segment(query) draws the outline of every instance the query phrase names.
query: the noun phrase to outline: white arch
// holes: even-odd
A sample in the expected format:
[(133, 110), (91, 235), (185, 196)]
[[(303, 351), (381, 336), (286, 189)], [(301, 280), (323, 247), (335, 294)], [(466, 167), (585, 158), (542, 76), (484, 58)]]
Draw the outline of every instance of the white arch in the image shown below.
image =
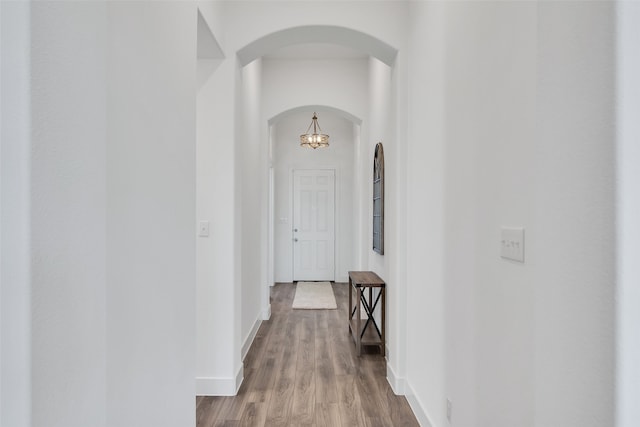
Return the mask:
[(328, 112), (343, 118), (357, 125), (361, 125), (362, 119), (344, 110), (335, 107), (324, 105), (304, 105), (282, 111), (271, 118), (268, 121), (269, 126), (274, 125), (284, 118), (297, 113), (310, 111), (321, 112)]
[(332, 43), (348, 47), (368, 54), (378, 59), (388, 65), (392, 66), (398, 51), (397, 49), (379, 39), (362, 32), (344, 27), (325, 25), (311, 25), (288, 28), (266, 35), (244, 46), (237, 53), (241, 66), (245, 66), (254, 60), (279, 48), (295, 44), (308, 43)]

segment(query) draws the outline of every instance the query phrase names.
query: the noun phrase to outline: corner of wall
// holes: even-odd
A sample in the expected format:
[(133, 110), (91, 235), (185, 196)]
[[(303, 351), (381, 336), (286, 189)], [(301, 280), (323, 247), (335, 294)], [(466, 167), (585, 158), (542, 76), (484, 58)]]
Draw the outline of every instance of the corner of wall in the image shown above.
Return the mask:
[(196, 396), (235, 396), (237, 393), (243, 381), (243, 367), (241, 363), (235, 377), (196, 377)]
[[(263, 320), (269, 320), (271, 316), (271, 305), (270, 303), (265, 307), (263, 308), (262, 319)], [(274, 285), (269, 285), (272, 286)]]
[(397, 395), (405, 395), (406, 389), (406, 379), (398, 376), (387, 359), (387, 380), (393, 391)]
[[(241, 350), (241, 360), (244, 360), (248, 352), (260, 326), (262, 321), (260, 318), (256, 318), (256, 319), (252, 327), (244, 341)], [(270, 305), (269, 310), (267, 320), (270, 316)]]
[(244, 379), (243, 372), (243, 365), (241, 364), (236, 374), (235, 381), (235, 388), (234, 395), (238, 395), (237, 394)]

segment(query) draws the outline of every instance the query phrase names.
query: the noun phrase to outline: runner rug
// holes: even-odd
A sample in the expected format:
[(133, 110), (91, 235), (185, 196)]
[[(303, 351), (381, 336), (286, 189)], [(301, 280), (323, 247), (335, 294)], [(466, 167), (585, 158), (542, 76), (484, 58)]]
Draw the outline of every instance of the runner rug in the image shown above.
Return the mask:
[(292, 307), (294, 309), (337, 309), (337, 305), (330, 282), (298, 282), (296, 286), (296, 291)]

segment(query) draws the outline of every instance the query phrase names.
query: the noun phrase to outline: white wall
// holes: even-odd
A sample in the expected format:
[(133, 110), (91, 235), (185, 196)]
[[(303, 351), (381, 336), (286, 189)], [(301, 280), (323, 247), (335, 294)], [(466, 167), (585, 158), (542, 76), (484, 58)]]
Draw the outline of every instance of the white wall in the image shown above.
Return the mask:
[(538, 54), (536, 143), (533, 155), (535, 170), (534, 207), (536, 226), (530, 235), (534, 243), (531, 248), (534, 257), (535, 339), (534, 370), (536, 377), (534, 397), (536, 420), (539, 425), (595, 426), (612, 424), (614, 415), (614, 361), (615, 315), (614, 306), (615, 284), (614, 209), (615, 187), (614, 181), (615, 125), (614, 106), (615, 86), (614, 5), (606, 2), (582, 2), (574, 4), (538, 4)]
[[(447, 349), (452, 358), (448, 369), (448, 397), (452, 399), (454, 425), (526, 425), (532, 418), (532, 387), (533, 315), (531, 279), (528, 265), (535, 263), (534, 238), (531, 228), (531, 181), (536, 176), (529, 163), (534, 142), (535, 88), (535, 4), (488, 4), (477, 7), (467, 2), (449, 10), (447, 22), (452, 29), (445, 58), (447, 80), (445, 88), (446, 145), (446, 232), (448, 243), (446, 248), (447, 288), (445, 297)], [(501, 259), (498, 252), (501, 226), (523, 226), (527, 231), (527, 263), (523, 265), (509, 263)]]
[[(235, 66), (232, 60), (222, 60), (221, 64), (206, 80), (198, 93), (197, 104), (197, 145), (196, 160), (197, 164), (196, 203), (197, 221), (209, 221), (210, 236), (197, 239), (197, 307), (196, 394), (201, 395), (215, 395), (234, 394), (237, 388), (236, 377), (240, 362), (233, 345), (236, 336), (240, 337), (240, 325), (229, 321), (240, 313), (240, 301), (235, 298), (236, 279), (234, 268), (234, 253), (236, 245), (233, 231), (238, 220), (234, 213), (235, 193), (234, 180), (229, 178), (235, 175), (234, 124), (234, 86), (228, 83), (235, 78)], [(216, 22), (220, 12), (203, 9), (204, 15), (209, 23)], [(212, 32), (221, 33), (221, 28), (211, 27)], [(208, 64), (200, 64), (206, 70)]]
[[(225, 43), (225, 27), (224, 23), (225, 11), (225, 1), (212, 1), (202, 0), (197, 2), (197, 8), (202, 15), (217, 46), (208, 46), (221, 50)], [(215, 56), (210, 50), (208, 55), (205, 55), (205, 59), (209, 59)], [(218, 51), (219, 57), (225, 57), (224, 52)]]
[(292, 189), (292, 170), (297, 169), (334, 169), (336, 173), (336, 202), (335, 281), (340, 282), (348, 282), (348, 271), (353, 269), (354, 239), (354, 224), (356, 220), (353, 210), (354, 204), (353, 197), (354, 139), (352, 122), (326, 112), (318, 112), (318, 120), (324, 132), (330, 135), (330, 147), (314, 150), (299, 146), (299, 135), (305, 132), (314, 111), (307, 111), (289, 115), (274, 125), (274, 194), (275, 210), (274, 214), (275, 282), (291, 282), (293, 269), (292, 216), (293, 212)]
[(106, 353), (106, 171), (105, 150), (107, 137), (106, 90), (106, 47), (107, 25), (106, 2), (80, 4), (61, 2), (44, 2), (31, 5), (31, 156), (30, 197), (31, 223), (31, 330), (32, 426), (68, 426), (105, 425)]
[(172, 2), (109, 2), (108, 88), (107, 201), (107, 394), (107, 426), (155, 425), (160, 426), (195, 425), (195, 367), (196, 217), (195, 180), (196, 102), (196, 36), (197, 10), (194, 3)]
[(409, 94), (408, 117), (407, 192), (406, 219), (407, 225), (406, 244), (407, 320), (406, 375), (406, 396), (413, 408), (423, 408), (426, 413), (415, 411), (423, 425), (428, 425), (429, 419), (434, 426), (445, 426), (446, 422), (443, 399), (445, 395), (444, 300), (444, 197), (445, 146), (444, 135), (444, 97), (445, 75), (444, 70), (445, 38), (445, 4), (441, 2), (413, 2), (410, 6), (410, 29), (408, 47), (408, 84), (411, 89)]
[[(3, 278), (3, 300), (32, 315), (29, 323), (16, 316), (20, 339), (3, 335), (3, 342), (17, 345), (8, 358), (3, 358), (3, 384), (9, 384), (19, 402), (3, 413), (3, 421), (13, 425), (81, 426), (92, 425), (186, 425), (194, 423), (194, 356), (195, 254), (194, 250), (195, 34), (196, 12), (194, 5), (173, 3), (160, 4), (39, 2), (31, 4), (31, 15), (12, 15), (31, 34), (11, 40), (20, 49), (29, 39), (28, 58), (16, 58), (29, 82), (17, 79), (16, 129), (7, 128), (28, 151), (5, 151), (3, 123), (3, 161), (14, 158), (17, 168), (3, 171), (3, 202), (8, 188), (19, 191), (12, 196), (29, 226), (6, 220), (16, 211), (3, 211), (3, 226), (17, 226), (15, 236), (2, 234), (12, 238), (20, 262), (10, 270), (16, 287), (6, 295)], [(19, 352), (30, 367), (15, 366), (21, 380), (5, 375), (6, 364)], [(10, 170), (13, 178), (23, 179), (7, 188), (4, 184)], [(24, 307), (23, 295), (29, 295), (30, 303)], [(31, 341), (31, 357), (28, 348), (22, 340)], [(22, 103), (27, 92), (31, 105)], [(28, 247), (23, 239), (30, 235)]]
[[(359, 182), (356, 190), (362, 214), (359, 224), (363, 236), (359, 243), (364, 264), (359, 269), (375, 271), (386, 283), (386, 345), (388, 378), (396, 393), (405, 393), (399, 382), (403, 376), (401, 361), (404, 357), (404, 344), (401, 344), (401, 335), (406, 327), (404, 315), (403, 296), (405, 284), (398, 279), (401, 246), (405, 245), (398, 237), (398, 221), (404, 210), (400, 207), (398, 194), (404, 172), (398, 161), (404, 143), (394, 131), (397, 117), (392, 99), (396, 96), (397, 86), (392, 78), (392, 69), (377, 59), (369, 58), (368, 85), (369, 101), (367, 119), (363, 128), (362, 138), (363, 142), (357, 155)], [(378, 142), (383, 143), (384, 159), (384, 256), (373, 251), (373, 202), (373, 161), (375, 153), (375, 147)]]
[(25, 427), (31, 426), (31, 295), (30, 272), (30, 213), (29, 209), (31, 125), (30, 61), (31, 26), (30, 19), (30, 4), (26, 2), (0, 2), (0, 200), (0, 411), (0, 426)]
[[(390, 105), (391, 95), (391, 68), (374, 58), (369, 58), (369, 65), (368, 91), (369, 97), (367, 121), (363, 134), (365, 143), (361, 148), (360, 155), (361, 166), (360, 170), (362, 182), (359, 191), (361, 202), (368, 209), (367, 220), (363, 221), (366, 239), (361, 242), (362, 248), (368, 259), (368, 268), (376, 272), (384, 278), (390, 275), (390, 263), (395, 259), (396, 243), (395, 190), (398, 173), (396, 162), (398, 142), (390, 132), (392, 106)], [(373, 221), (368, 219), (373, 217), (372, 199), (373, 195), (373, 160), (375, 152), (375, 147), (378, 142), (382, 142), (385, 160), (385, 193), (384, 256), (372, 251), (373, 243)], [(388, 292), (387, 298), (391, 297)]]
[(618, 209), (617, 216), (616, 251), (618, 260), (617, 265), (617, 338), (616, 382), (617, 387), (616, 402), (616, 425), (622, 427), (631, 427), (640, 424), (640, 408), (637, 404), (637, 398), (640, 394), (640, 331), (637, 326), (640, 322), (640, 267), (637, 261), (637, 255), (640, 251), (640, 194), (637, 190), (637, 184), (640, 180), (640, 170), (637, 166), (640, 162), (640, 124), (637, 119), (640, 109), (640, 84), (637, 77), (640, 73), (640, 57), (637, 47), (640, 40), (640, 28), (637, 24), (640, 18), (640, 4), (633, 2), (622, 2), (618, 5), (617, 16), (617, 100), (618, 122), (617, 167), (618, 188), (616, 201)]
[(266, 138), (268, 130), (265, 123), (260, 120), (261, 112), (262, 61), (259, 59), (243, 67), (241, 79), (242, 99), (242, 115), (240, 119), (242, 130), (238, 135), (236, 141), (238, 145), (241, 179), (241, 202), (240, 211), (235, 214), (241, 215), (241, 266), (242, 270), (241, 303), (241, 337), (246, 353), (260, 322), (261, 318), (261, 303), (267, 290), (265, 264), (262, 258), (264, 256), (266, 231), (266, 207), (262, 196), (268, 183), (266, 162), (267, 150)]
[[(409, 200), (407, 328), (407, 387), (410, 401), (425, 424), (446, 425), (446, 397), (453, 401), (451, 425), (465, 426), (560, 425), (564, 426), (609, 425), (613, 422), (613, 193), (613, 6), (602, 3), (545, 3), (456, 2), (445, 4), (411, 4), (413, 38), (409, 68)], [(499, 232), (502, 225), (526, 227), (525, 264), (518, 264), (499, 259)]]

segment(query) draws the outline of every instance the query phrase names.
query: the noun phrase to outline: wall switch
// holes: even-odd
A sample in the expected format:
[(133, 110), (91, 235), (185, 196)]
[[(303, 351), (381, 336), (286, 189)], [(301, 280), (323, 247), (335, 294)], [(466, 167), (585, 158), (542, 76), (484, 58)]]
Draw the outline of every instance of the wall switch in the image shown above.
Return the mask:
[(209, 235), (209, 221), (200, 221), (199, 226), (199, 231), (198, 235), (201, 237), (208, 237)]
[(446, 416), (448, 421), (451, 422), (452, 412), (452, 403), (450, 399), (448, 397), (446, 400)]
[(520, 262), (524, 262), (524, 228), (514, 228), (502, 227), (500, 240), (501, 250), (500, 254), (502, 258), (508, 259)]

